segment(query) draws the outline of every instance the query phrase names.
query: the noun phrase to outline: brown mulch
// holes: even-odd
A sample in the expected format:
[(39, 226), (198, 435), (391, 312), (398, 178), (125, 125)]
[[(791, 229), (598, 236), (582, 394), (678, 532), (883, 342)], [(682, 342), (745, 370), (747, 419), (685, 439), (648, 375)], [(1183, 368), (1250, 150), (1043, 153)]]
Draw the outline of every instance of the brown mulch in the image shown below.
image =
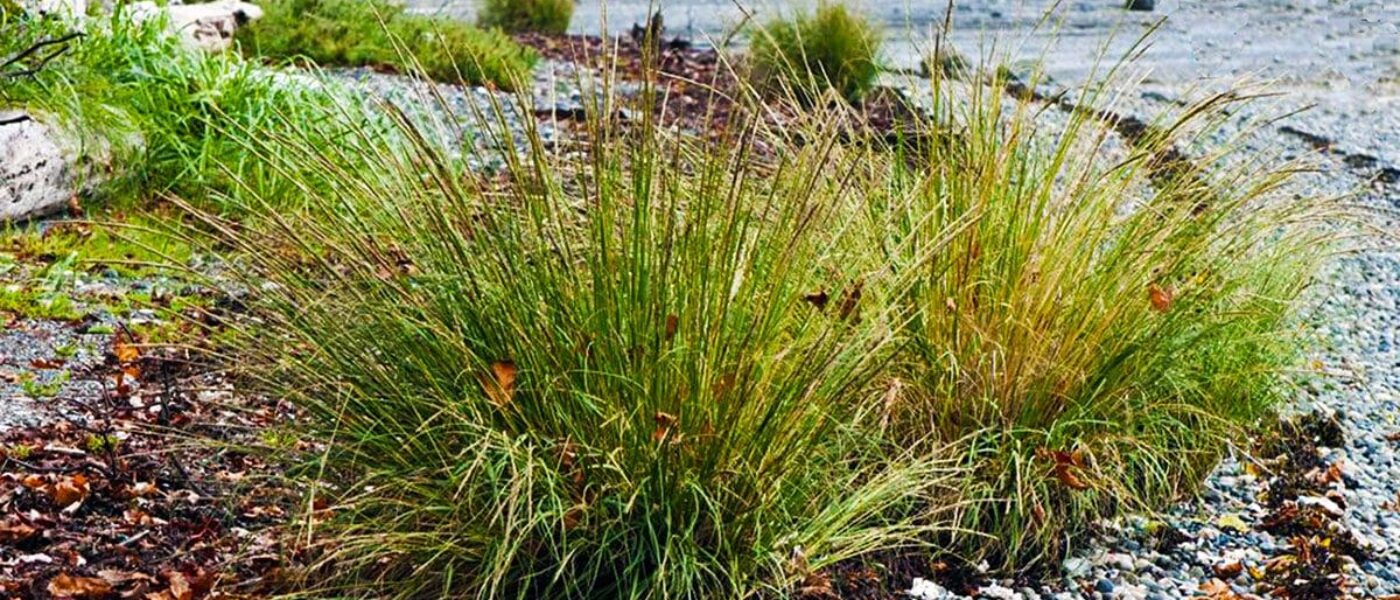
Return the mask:
[(273, 469), (256, 455), (240, 450), (292, 416), (289, 409), (274, 402), (236, 397), (218, 377), (210, 376), (183, 351), (142, 349), (118, 332), (102, 366), (76, 376), (101, 380), (105, 391), (100, 400), (74, 404), (64, 422), (5, 433), (0, 439), (0, 598), (142, 598), (156, 600), (256, 596), (284, 561), (284, 551), (272, 527), (287, 521), (295, 494), (268, 481)]
[[(721, 137), (732, 125), (750, 123), (756, 110), (763, 114), (756, 116), (778, 131), (804, 131), (789, 126), (819, 114), (824, 120), (839, 114), (847, 127), (842, 136), (846, 141), (880, 141), (905, 144), (922, 135), (923, 128), (908, 127), (916, 112), (897, 88), (877, 88), (855, 107), (835, 98), (828, 99), (825, 111), (813, 111), (770, 96), (755, 102), (742, 96), (756, 92), (744, 79), (744, 65), (714, 48), (664, 36), (660, 43), (650, 45), (635, 32), (632, 36), (561, 35), (517, 34), (516, 41), (534, 48), (548, 59), (572, 63), (607, 75), (617, 82), (651, 82), (655, 100), (653, 108), (660, 126), (711, 137)], [(537, 113), (542, 118), (581, 121), (587, 116), (579, 111), (562, 112), (552, 107), (543, 107)]]
[(673, 37), (649, 48), (645, 42), (628, 36), (606, 38), (595, 35), (564, 35), (522, 34), (515, 37), (519, 42), (536, 49), (543, 57), (587, 67), (601, 73), (615, 73), (618, 81), (635, 82), (650, 79), (655, 86), (656, 100), (655, 108), (662, 125), (692, 132), (714, 132), (722, 130), (732, 119), (738, 105), (734, 96), (740, 88), (736, 72), (714, 48), (699, 46)]

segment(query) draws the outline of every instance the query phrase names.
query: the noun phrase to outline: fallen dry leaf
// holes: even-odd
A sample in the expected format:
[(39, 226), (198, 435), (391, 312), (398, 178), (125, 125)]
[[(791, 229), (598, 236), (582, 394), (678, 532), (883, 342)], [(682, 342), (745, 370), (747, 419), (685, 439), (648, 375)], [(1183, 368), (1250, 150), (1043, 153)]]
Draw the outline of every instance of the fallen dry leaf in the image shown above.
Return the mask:
[(42, 370), (52, 370), (61, 368), (67, 363), (64, 360), (56, 358), (52, 358), (48, 359), (34, 359), (30, 361), (31, 368)]
[(123, 382), (121, 376), (122, 374), (132, 379), (140, 379), (140, 370), (138, 364), (141, 354), (135, 340), (131, 338), (129, 334), (119, 332), (113, 339), (112, 352), (121, 368), (117, 379), (119, 387)]
[(113, 354), (120, 363), (131, 363), (137, 361), (140, 357), (140, 351), (125, 334), (119, 334), (114, 337), (113, 344)]
[(168, 593), (176, 600), (190, 600), (193, 595), (192, 589), (190, 583), (183, 573), (176, 571), (171, 571), (166, 574), (169, 585)]
[(1219, 578), (1223, 580), (1233, 579), (1241, 574), (1244, 570), (1243, 564), (1239, 561), (1234, 561), (1214, 565), (1212, 569), (1214, 574)]
[(1209, 581), (1205, 582), (1200, 585), (1200, 589), (1206, 598), (1213, 600), (1240, 600), (1240, 596), (1226, 583), (1218, 579), (1212, 579)]
[(669, 435), (671, 431), (678, 423), (678, 417), (669, 413), (659, 411), (654, 414), (654, 421), (656, 425), (652, 435), (653, 440), (659, 442), (663, 440)]
[(495, 405), (502, 408), (510, 405), (513, 399), (517, 377), (517, 367), (511, 360), (491, 362), (491, 375), (481, 377), (481, 384), (489, 399)]
[(61, 573), (48, 582), (47, 589), (52, 596), (62, 598), (99, 598), (112, 593), (112, 585), (103, 579), (88, 577), (75, 577), (65, 573)]
[(89, 485), (85, 475), (77, 474), (70, 477), (66, 477), (54, 483), (49, 490), (49, 494), (60, 507), (68, 507), (80, 502), (88, 496)]
[(25, 540), (33, 536), (38, 532), (37, 528), (22, 522), (8, 520), (0, 521), (0, 543), (7, 544), (16, 544)]
[(1151, 284), (1148, 291), (1150, 301), (1153, 309), (1160, 313), (1167, 313), (1170, 309), (1174, 298), (1174, 294), (1170, 288), (1163, 288), (1155, 284)]
[(158, 581), (153, 577), (144, 573), (137, 572), (121, 571), (110, 569), (106, 569), (98, 572), (98, 576), (103, 580), (114, 586), (117, 586), (132, 582), (154, 583)]

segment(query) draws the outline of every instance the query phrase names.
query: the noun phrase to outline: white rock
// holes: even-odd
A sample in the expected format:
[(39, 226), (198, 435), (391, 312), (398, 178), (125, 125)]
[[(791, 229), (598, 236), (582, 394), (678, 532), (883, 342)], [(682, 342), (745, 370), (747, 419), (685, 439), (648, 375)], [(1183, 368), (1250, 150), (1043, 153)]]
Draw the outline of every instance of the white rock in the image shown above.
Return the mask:
[(1145, 600), (1148, 595), (1148, 590), (1144, 586), (1126, 583), (1116, 587), (1115, 592), (1115, 598), (1121, 600)]
[(1345, 515), (1345, 511), (1330, 499), (1324, 497), (1312, 496), (1302, 496), (1297, 499), (1298, 504), (1305, 506), (1317, 506), (1335, 518), (1339, 518)]
[(936, 583), (925, 579), (917, 577), (913, 579), (911, 588), (905, 592), (911, 597), (920, 600), (946, 600), (956, 597), (950, 591)]
[(990, 598), (998, 600), (1023, 600), (1023, 596), (1019, 593), (1009, 588), (995, 584), (979, 588), (978, 597), (985, 598)]
[(78, 146), (51, 125), (35, 120), (25, 113), (0, 113), (0, 160), (0, 222), (17, 221), (58, 212), (66, 208), (70, 199), (83, 191), (88, 178), (78, 166), (80, 154), (74, 149)]
[(262, 17), (262, 9), (254, 4), (233, 0), (223, 0), (200, 4), (160, 6), (150, 0), (144, 0), (130, 4), (127, 9), (135, 22), (141, 22), (167, 15), (170, 29), (178, 34), (188, 47), (209, 52), (222, 52), (231, 46), (235, 30), (242, 25)]

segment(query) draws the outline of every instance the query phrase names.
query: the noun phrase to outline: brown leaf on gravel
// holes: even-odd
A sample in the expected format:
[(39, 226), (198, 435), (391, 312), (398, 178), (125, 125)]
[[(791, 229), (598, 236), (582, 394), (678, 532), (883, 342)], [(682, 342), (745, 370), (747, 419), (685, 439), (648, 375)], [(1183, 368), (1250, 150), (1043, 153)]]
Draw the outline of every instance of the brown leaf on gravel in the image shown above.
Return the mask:
[(1400, 442), (1400, 430), (1387, 435), (1383, 438), (1387, 441), (1392, 442)]
[(134, 339), (128, 334), (119, 332), (113, 339), (111, 352), (117, 361), (120, 369), (117, 381), (119, 388), (123, 382), (120, 375), (133, 379), (140, 379), (140, 369), (138, 363), (141, 357), (141, 353)]
[(51, 596), (62, 598), (99, 598), (112, 593), (112, 585), (103, 579), (88, 577), (75, 577), (65, 573), (61, 573), (48, 582), (47, 590)]
[(121, 364), (136, 362), (140, 357), (140, 351), (126, 335), (119, 334), (114, 337), (112, 350), (113, 354)]
[(1218, 579), (1212, 579), (1209, 581), (1205, 582), (1200, 585), (1200, 589), (1206, 599), (1213, 600), (1240, 600), (1241, 598), (1228, 584)]
[(512, 403), (518, 372), (514, 361), (504, 360), (491, 363), (491, 375), (481, 377), (481, 384), (489, 399), (497, 407), (504, 408)]
[(1161, 287), (1156, 284), (1150, 284), (1148, 291), (1149, 299), (1154, 310), (1164, 314), (1170, 310), (1174, 297), (1174, 295), (1171, 289)]
[(1217, 564), (1211, 568), (1215, 576), (1223, 580), (1233, 579), (1241, 574), (1244, 569), (1243, 564), (1239, 561), (1229, 562)]
[(34, 359), (30, 361), (31, 368), (42, 370), (53, 370), (62, 368), (67, 363), (63, 359), (51, 358), (49, 359)]

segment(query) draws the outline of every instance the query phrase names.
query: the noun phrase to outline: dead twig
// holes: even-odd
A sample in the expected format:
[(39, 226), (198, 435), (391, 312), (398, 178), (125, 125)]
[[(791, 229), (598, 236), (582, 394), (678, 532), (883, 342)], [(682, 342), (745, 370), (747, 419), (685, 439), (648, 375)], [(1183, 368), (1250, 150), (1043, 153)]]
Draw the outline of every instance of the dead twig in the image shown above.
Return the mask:
[[(15, 79), (36, 74), (41, 70), (51, 61), (69, 50), (72, 45), (68, 43), (86, 35), (81, 32), (73, 32), (56, 38), (41, 40), (0, 63), (0, 77)], [(3, 72), (21, 61), (45, 48), (52, 46), (58, 47), (42, 55), (34, 66), (11, 72)]]

